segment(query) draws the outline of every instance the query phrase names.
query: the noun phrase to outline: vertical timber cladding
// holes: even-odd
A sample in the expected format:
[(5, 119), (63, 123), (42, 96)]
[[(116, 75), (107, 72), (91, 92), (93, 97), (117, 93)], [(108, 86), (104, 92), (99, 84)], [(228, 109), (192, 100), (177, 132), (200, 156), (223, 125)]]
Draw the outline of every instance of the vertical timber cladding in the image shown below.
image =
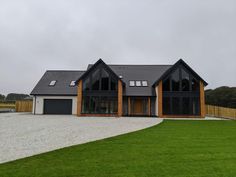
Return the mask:
[(151, 100), (149, 96), (148, 99), (148, 116), (151, 116)]
[(123, 88), (122, 81), (120, 80), (118, 80), (118, 117), (121, 117), (122, 115), (123, 100)]
[(77, 116), (81, 116), (82, 104), (82, 80), (79, 80), (78, 84), (78, 88), (77, 101)]
[(131, 104), (130, 97), (128, 97), (128, 116), (130, 116), (131, 112)]
[(157, 93), (158, 97), (158, 116), (161, 117), (163, 116), (163, 109), (162, 108), (163, 104), (162, 106), (163, 102), (162, 89), (162, 82), (161, 80), (156, 88), (157, 91), (158, 89), (158, 95)]
[(202, 81), (200, 81), (200, 115), (201, 117), (205, 117), (205, 98), (204, 85)]

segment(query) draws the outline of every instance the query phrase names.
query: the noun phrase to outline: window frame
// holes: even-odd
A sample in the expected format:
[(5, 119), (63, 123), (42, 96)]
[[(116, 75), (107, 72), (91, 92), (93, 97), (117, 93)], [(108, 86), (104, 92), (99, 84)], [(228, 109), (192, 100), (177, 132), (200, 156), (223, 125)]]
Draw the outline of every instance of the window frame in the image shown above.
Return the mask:
[[(76, 81), (75, 80), (71, 80), (70, 84), (68, 85), (71, 87), (75, 87), (76, 85)], [(73, 84), (72, 85), (72, 83), (73, 83)]]
[[(196, 116), (200, 115), (200, 88), (199, 86), (200, 80), (195, 77), (194, 74), (182, 65), (179, 65), (167, 76), (163, 79), (162, 89), (163, 89), (162, 97), (163, 101), (165, 98), (165, 100), (169, 99), (171, 101), (167, 104), (169, 104), (169, 108), (164, 107), (164, 106), (168, 105), (163, 103), (162, 112), (163, 110), (163, 115), (170, 115)], [(172, 74), (176, 72), (176, 70), (179, 70), (179, 91), (173, 91), (172, 84)], [(189, 88), (186, 92), (183, 88), (183, 83), (182, 70), (188, 74), (189, 78), (188, 83), (189, 81)], [(174, 112), (174, 108), (173, 101), (174, 98), (177, 98), (178, 102), (179, 111)], [(193, 90), (192, 87), (192, 82), (193, 78), (195, 80), (198, 85), (198, 86), (197, 90)], [(184, 105), (184, 100), (185, 98), (189, 98), (189, 100), (188, 111), (186, 111), (186, 105)], [(167, 84), (169, 88), (165, 89), (164, 88), (164, 82), (168, 80), (169, 78), (169, 84)], [(165, 112), (168, 112), (168, 114), (165, 114)], [(189, 112), (187, 114), (184, 112)], [(192, 107), (195, 105), (195, 108)], [(195, 110), (195, 113), (192, 111)], [(193, 103), (194, 101), (195, 99), (195, 103)]]
[(49, 84), (48, 85), (48, 86), (53, 87), (56, 85), (57, 81), (58, 80), (51, 80)]

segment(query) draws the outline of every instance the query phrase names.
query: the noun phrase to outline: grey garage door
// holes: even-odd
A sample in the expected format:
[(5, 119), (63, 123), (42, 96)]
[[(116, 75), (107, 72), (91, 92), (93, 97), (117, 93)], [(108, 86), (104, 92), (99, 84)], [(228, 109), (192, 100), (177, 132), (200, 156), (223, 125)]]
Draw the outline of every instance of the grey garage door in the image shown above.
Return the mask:
[(72, 99), (44, 99), (44, 114), (72, 114)]

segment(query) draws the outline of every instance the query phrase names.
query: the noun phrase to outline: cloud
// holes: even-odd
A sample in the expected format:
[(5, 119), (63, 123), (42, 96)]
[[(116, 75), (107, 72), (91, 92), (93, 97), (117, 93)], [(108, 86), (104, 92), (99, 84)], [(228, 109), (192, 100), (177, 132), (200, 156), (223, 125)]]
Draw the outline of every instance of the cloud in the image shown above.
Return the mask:
[(29, 93), (45, 71), (48, 69), (86, 69), (87, 63), (94, 63), (99, 58), (103, 58), (105, 62), (117, 64), (172, 64), (180, 58), (182, 58), (209, 83), (208, 89), (223, 85), (236, 86), (236, 49), (236, 33), (235, 35), (236, 27), (235, 21), (236, 11), (236, 2), (230, 0), (226, 1), (214, 0), (199, 1), (187, 0), (173, 1), (175, 0), (150, 0), (142, 1), (126, 0), (116, 1), (112, 0), (90, 1), (61, 0), (55, 1), (32, 1), (28, 0), (18, 1), (8, 0), (10, 1), (0, 1), (0, 64), (1, 68), (0, 73), (0, 93), (18, 92)]

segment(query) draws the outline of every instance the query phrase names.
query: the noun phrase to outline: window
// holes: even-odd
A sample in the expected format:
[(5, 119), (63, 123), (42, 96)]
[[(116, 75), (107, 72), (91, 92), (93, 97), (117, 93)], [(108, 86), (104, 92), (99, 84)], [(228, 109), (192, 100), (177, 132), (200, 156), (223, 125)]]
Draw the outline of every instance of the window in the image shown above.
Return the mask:
[(82, 86), (83, 84), (83, 91), (87, 91), (90, 90), (90, 78), (86, 78), (88, 79), (84, 80)]
[(133, 86), (131, 87), (135, 86), (135, 81), (129, 81), (129, 86)]
[(109, 90), (109, 75), (104, 69), (100, 70), (102, 71), (101, 74), (101, 90)]
[(190, 91), (190, 85), (189, 87), (190, 83), (189, 84), (190, 79), (189, 74), (183, 69), (181, 69), (182, 77), (182, 91)]
[(116, 91), (117, 91), (117, 81), (113, 78), (111, 76), (110, 80), (111, 84), (110, 82), (111, 86), (111, 90)]
[(170, 75), (163, 79), (163, 86), (162, 84), (163, 92), (163, 114), (166, 115), (199, 115), (200, 113), (200, 106), (199, 99), (200, 101), (199, 84), (199, 80), (196, 79), (192, 73), (188, 71), (188, 69), (183, 66), (178, 66)]
[(180, 82), (179, 73), (179, 69), (178, 69), (175, 71), (174, 72), (172, 75), (172, 91), (181, 91), (179, 90)]
[(82, 106), (82, 113), (97, 114), (116, 114), (118, 110), (118, 100), (117, 96), (113, 97), (107, 96), (85, 96), (83, 97)]
[(140, 81), (142, 80), (138, 80), (136, 81), (133, 80), (129, 81), (129, 86), (132, 87), (136, 86), (137, 87), (147, 87), (148, 86), (148, 82), (146, 80)]
[(190, 98), (188, 97), (183, 97), (182, 100), (182, 110), (183, 108), (182, 113), (184, 115), (188, 115), (193, 114), (190, 112), (192, 112), (190, 108)]
[(147, 81), (142, 81), (142, 86), (147, 87), (148, 85)]
[(141, 81), (136, 81), (136, 86), (139, 87), (141, 86)]
[(55, 86), (55, 85), (57, 81), (56, 80), (52, 80), (49, 84), (49, 86)]
[(87, 114), (117, 114), (118, 106), (118, 79), (114, 77), (115, 76), (106, 69), (107, 68), (99, 67), (99, 66), (94, 70), (83, 80), (82, 105), (82, 113)]
[(75, 86), (75, 82), (77, 81), (71, 81), (70, 86), (73, 87)]
[(170, 91), (170, 78), (167, 78), (167, 79), (163, 81), (163, 91)]
[(100, 76), (100, 72), (99, 71), (101, 70), (97, 69), (92, 75), (92, 90), (99, 90), (99, 84)]
[(172, 100), (172, 113), (173, 115), (177, 115), (181, 114), (181, 110), (179, 109), (181, 109), (180, 104), (180, 97), (173, 97)]
[(192, 89), (192, 91), (199, 91), (199, 81), (198, 81), (194, 78), (193, 78), (191, 83)]
[(163, 114), (165, 115), (169, 115), (171, 112), (171, 108), (170, 110), (171, 107), (170, 102), (171, 104), (170, 97), (164, 97), (163, 100)]

